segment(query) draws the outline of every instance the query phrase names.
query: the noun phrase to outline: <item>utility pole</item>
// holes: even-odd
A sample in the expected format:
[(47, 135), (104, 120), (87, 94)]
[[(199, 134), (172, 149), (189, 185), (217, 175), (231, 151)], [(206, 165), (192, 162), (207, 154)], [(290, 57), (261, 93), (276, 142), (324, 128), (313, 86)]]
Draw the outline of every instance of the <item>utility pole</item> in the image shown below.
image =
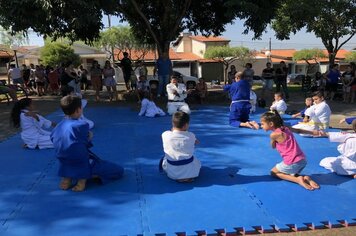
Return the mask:
[[(111, 47), (111, 56), (110, 58), (112, 62), (113, 64), (115, 60), (114, 50), (114, 48), (112, 45)], [(111, 28), (111, 18), (109, 13), (108, 15), (108, 26), (110, 30)]]
[(271, 38), (269, 38), (269, 53), (270, 51), (269, 56), (269, 61), (272, 62), (271, 57), (272, 52), (271, 51)]

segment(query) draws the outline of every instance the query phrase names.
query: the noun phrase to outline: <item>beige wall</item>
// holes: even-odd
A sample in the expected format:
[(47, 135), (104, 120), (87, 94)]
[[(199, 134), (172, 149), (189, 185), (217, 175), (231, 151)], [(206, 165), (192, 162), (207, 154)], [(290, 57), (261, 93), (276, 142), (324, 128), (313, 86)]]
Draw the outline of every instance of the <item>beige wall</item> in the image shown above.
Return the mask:
[(192, 53), (193, 53), (203, 58), (204, 56), (204, 54), (206, 50), (206, 44), (199, 41), (193, 40), (192, 41)]
[(176, 51), (177, 52), (192, 52), (192, 42), (191, 38), (187, 37), (183, 37), (179, 45), (177, 46)]
[(177, 47), (176, 50), (176, 52), (184, 52), (184, 43), (182, 39), (181, 41)]

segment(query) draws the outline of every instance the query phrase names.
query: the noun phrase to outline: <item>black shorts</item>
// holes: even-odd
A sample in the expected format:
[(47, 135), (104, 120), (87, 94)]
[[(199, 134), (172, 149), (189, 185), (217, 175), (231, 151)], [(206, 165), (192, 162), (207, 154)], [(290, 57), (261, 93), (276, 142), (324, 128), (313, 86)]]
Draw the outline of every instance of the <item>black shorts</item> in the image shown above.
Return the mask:
[(125, 83), (128, 83), (129, 82), (131, 78), (131, 74), (124, 74), (124, 79)]
[(334, 83), (327, 83), (326, 86), (326, 90), (330, 92), (336, 92), (338, 87), (338, 86), (337, 82), (336, 84)]

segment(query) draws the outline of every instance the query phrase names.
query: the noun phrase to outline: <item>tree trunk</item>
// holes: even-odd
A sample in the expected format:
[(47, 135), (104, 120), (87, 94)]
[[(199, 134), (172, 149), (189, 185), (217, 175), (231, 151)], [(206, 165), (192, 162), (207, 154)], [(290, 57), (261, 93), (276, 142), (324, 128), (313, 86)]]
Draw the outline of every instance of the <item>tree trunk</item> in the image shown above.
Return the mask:
[(337, 50), (329, 51), (328, 49), (329, 64), (330, 67), (335, 64), (335, 59), (337, 52)]
[(227, 83), (228, 71), (229, 63), (223, 62), (224, 66), (224, 85), (228, 84)]
[(169, 53), (170, 45), (170, 41), (163, 40), (158, 43), (160, 44), (157, 44), (158, 57), (160, 58), (164, 55), (167, 55), (168, 60), (170, 57)]

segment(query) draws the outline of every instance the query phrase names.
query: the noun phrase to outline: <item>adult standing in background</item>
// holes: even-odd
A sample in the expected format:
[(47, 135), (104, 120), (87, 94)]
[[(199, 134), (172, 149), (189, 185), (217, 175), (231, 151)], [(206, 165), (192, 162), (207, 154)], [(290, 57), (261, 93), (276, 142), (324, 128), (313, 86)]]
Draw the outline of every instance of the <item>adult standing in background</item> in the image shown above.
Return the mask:
[(100, 91), (102, 84), (102, 71), (99, 66), (98, 61), (93, 61), (92, 68), (91, 66), (90, 73), (91, 82), (92, 86), (94, 91), (95, 89), (95, 96), (96, 94), (95, 100), (98, 101), (100, 100)]
[(88, 76), (88, 71), (82, 66), (84, 65), (80, 65), (79, 69), (78, 70), (78, 76), (80, 77), (81, 87), (85, 92), (87, 90), (89, 85)]
[(236, 72), (236, 68), (235, 65), (231, 65), (230, 67), (230, 71), (228, 73), (228, 84), (232, 84), (235, 80), (235, 75), (237, 71)]
[(167, 93), (166, 88), (166, 87), (169, 82), (169, 79), (172, 73), (172, 63), (170, 59), (169, 60), (168, 55), (167, 53), (163, 53), (156, 62), (156, 66), (154, 72), (155, 74), (157, 69), (158, 80), (159, 82), (158, 93), (157, 97), (161, 96), (159, 95), (166, 96)]
[(249, 83), (252, 88), (253, 82), (253, 77), (255, 72), (254, 71), (252, 68), (252, 64), (250, 63), (246, 63), (245, 68), (244, 72), (243, 70), (242, 79), (243, 79), (249, 82)]
[(22, 74), (21, 69), (12, 64), (11, 63), (8, 73), (8, 84), (11, 84), (10, 81), (12, 81), (12, 84), (18, 84), (23, 88), (24, 88), (24, 81), (22, 77)]
[(281, 92), (281, 86), (282, 88), (284, 97), (287, 101), (289, 98), (289, 94), (287, 86), (287, 79), (288, 69), (284, 61), (281, 61), (280, 64), (279, 68), (276, 71), (276, 81), (275, 79), (276, 87), (276, 92)]
[(326, 83), (326, 90), (327, 94), (326, 96), (324, 95), (325, 98), (328, 99), (328, 98), (332, 101), (333, 101), (335, 94), (337, 90), (339, 79), (341, 76), (341, 75), (338, 69), (338, 64), (333, 64), (335, 65), (332, 65), (329, 71), (326, 75), (327, 78)]
[(272, 92), (274, 76), (274, 70), (271, 66), (271, 63), (269, 62), (266, 63), (266, 67), (262, 72), (262, 76), (264, 83), (262, 91), (262, 98), (264, 98), (266, 90), (270, 93)]
[(127, 91), (131, 90), (130, 89), (130, 82), (132, 70), (132, 63), (129, 57), (127, 52), (123, 52), (123, 58), (120, 62), (123, 73), (125, 83)]
[(110, 97), (110, 101), (112, 101), (114, 98), (117, 102), (118, 99), (117, 94), (116, 84), (116, 80), (114, 78), (115, 74), (115, 70), (114, 69), (111, 65), (110, 61), (107, 60), (103, 69), (104, 81), (104, 85), (105, 85)]

